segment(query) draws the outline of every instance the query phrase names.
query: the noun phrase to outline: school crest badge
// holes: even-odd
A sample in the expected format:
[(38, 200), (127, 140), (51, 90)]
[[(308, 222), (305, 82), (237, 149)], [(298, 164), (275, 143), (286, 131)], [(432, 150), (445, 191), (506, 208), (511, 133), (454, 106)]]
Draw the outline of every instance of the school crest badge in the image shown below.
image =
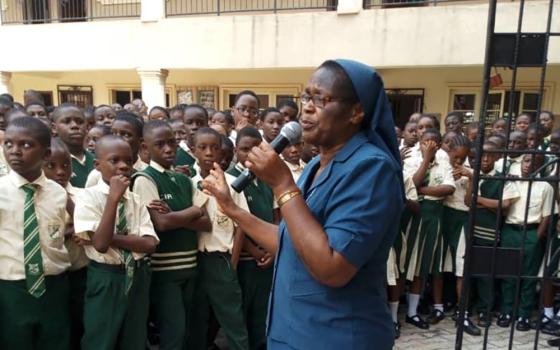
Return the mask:
[(51, 239), (55, 239), (61, 236), (60, 229), (61, 231), (61, 225), (58, 223), (49, 223), (48, 226), (48, 232), (49, 236)]
[(40, 274), (40, 270), (38, 264), (36, 263), (29, 263), (28, 266), (28, 271), (33, 275), (38, 275)]

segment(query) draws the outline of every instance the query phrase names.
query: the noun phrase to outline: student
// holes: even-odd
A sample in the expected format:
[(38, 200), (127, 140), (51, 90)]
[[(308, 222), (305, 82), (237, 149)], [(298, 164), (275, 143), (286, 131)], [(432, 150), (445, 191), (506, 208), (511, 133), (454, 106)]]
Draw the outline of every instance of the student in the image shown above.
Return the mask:
[(400, 145), (401, 150), (404, 148), (409, 149), (413, 148), (416, 144), (418, 142), (417, 129), (417, 123), (413, 122), (408, 122), (405, 126), (403, 130), (403, 136), (402, 141)]
[(114, 349), (118, 347), (125, 349), (144, 349), (146, 341), (148, 307), (151, 272), (147, 255), (153, 253), (159, 241), (156, 235), (147, 209), (140, 201), (139, 197), (128, 190), (129, 182), (132, 171), (133, 157), (131, 147), (120, 136), (108, 135), (97, 141), (95, 167), (102, 175), (102, 181), (95, 185), (80, 192), (76, 199), (74, 214), (74, 228), (77, 235), (85, 241), (84, 249), (91, 262), (88, 266), (84, 313), (84, 335), (80, 344), (83, 350)]
[[(268, 252), (260, 247), (249, 238), (245, 237), (242, 244), (243, 249), (240, 255), (237, 271), (243, 298), (243, 311), (249, 339), (249, 349), (254, 350), (263, 348), (266, 343), (265, 327), (269, 294), (271, 288), (273, 271), (272, 266), (274, 252)], [(266, 222), (275, 223), (274, 218), (279, 216), (276, 212), (274, 195), (271, 188), (260, 180), (256, 179), (246, 187), (243, 192), (251, 213)], [(244, 164), (252, 148), (257, 147), (263, 141), (258, 129), (251, 127), (246, 127), (238, 131), (235, 152), (238, 163), (226, 173), (235, 177), (239, 176), (245, 169)]]
[(466, 136), (468, 137), (471, 142), (475, 142), (478, 134), (479, 126), (480, 124), (477, 122), (472, 122), (466, 125), (465, 132)]
[(463, 114), (459, 112), (451, 112), (446, 115), (445, 120), (445, 132), (448, 133), (446, 132), (452, 131), (460, 134), (462, 133), (463, 125)]
[[(417, 136), (420, 141), (424, 132), (429, 129), (434, 129), (439, 131), (439, 123), (436, 118), (430, 115), (421, 115), (417, 123), (416, 130)], [(421, 163), (422, 155), (420, 148), (420, 143), (418, 143), (410, 149), (409, 158), (413, 158), (417, 159), (411, 163), (416, 165), (417, 166)], [(449, 164), (449, 157), (445, 151), (438, 146), (436, 157), (439, 163), (447, 165)], [(408, 164), (410, 163), (405, 161), (404, 165), (406, 173), (413, 173), (418, 169), (406, 169)], [(449, 170), (451, 170), (450, 165), (449, 166)]]
[[(124, 139), (130, 146), (133, 153), (133, 172), (139, 171), (144, 169), (149, 165), (143, 161), (139, 156), (139, 149), (142, 141), (143, 123), (131, 113), (125, 112), (121, 112), (114, 121), (111, 127), (111, 133)], [(96, 185), (101, 179), (101, 172), (96, 169), (93, 169), (88, 176), (86, 182), (85, 187), (90, 187)]]
[(148, 116), (148, 120), (169, 120), (170, 118), (169, 111), (168, 113), (167, 109), (159, 106), (153, 106), (149, 112)]
[(73, 173), (70, 182), (74, 187), (83, 188), (86, 183), (88, 175), (94, 167), (94, 155), (84, 149), (84, 141), (86, 133), (86, 121), (82, 111), (77, 106), (70, 104), (63, 104), (55, 109), (52, 115), (52, 123), (53, 130), (67, 146), (72, 156), (72, 165)]
[[(221, 212), (216, 201), (213, 197), (209, 197), (206, 208), (212, 224), (212, 231), (199, 232), (199, 273), (194, 308), (193, 322), (190, 334), (192, 338), (190, 347), (196, 349), (206, 349), (206, 339), (209, 314), (210, 305), (227, 339), (230, 349), (248, 349), (248, 335), (243, 315), (241, 290), (236, 272), (243, 240), (243, 233), (234, 221)], [(219, 162), (221, 153), (221, 139), (219, 134), (211, 128), (202, 128), (196, 134), (194, 140), (195, 145), (194, 150), (201, 171), (192, 179), (196, 186), (202, 186), (203, 179), (208, 176), (214, 164)], [(249, 211), (248, 205), (244, 195), (231, 190), (231, 195), (235, 203), (245, 210)], [(231, 184), (235, 178), (229, 174), (225, 174), (227, 182)]]
[(313, 158), (319, 155), (319, 149), (318, 147), (308, 143), (304, 143), (303, 146), (302, 155), (301, 153), (301, 158), (306, 164), (310, 162)]
[(402, 132), (401, 128), (400, 128), (397, 126), (395, 126), (395, 131), (398, 143), (400, 145), (402, 141)]
[(179, 120), (183, 121), (184, 119), (184, 108), (187, 106), (183, 104), (178, 104), (169, 110), (170, 121), (171, 120)]
[(267, 108), (261, 112), (260, 116), (261, 126), (263, 133), (263, 140), (268, 143), (271, 143), (278, 135), (284, 124), (284, 118), (280, 112), (275, 108)]
[(168, 122), (173, 131), (174, 137), (176, 141), (177, 146), (178, 145), (182, 142), (184, 143), (187, 142), (187, 133), (185, 124), (183, 120), (177, 119), (172, 119)]
[[(525, 132), (517, 131), (513, 131), (510, 135), (510, 139), (508, 148), (511, 150), (516, 150), (518, 151), (527, 149), (527, 135)], [(510, 175), (519, 176), (521, 175), (521, 170), (522, 154), (518, 153), (516, 154), (512, 154), (507, 158), (506, 167), (506, 173)], [(498, 169), (501, 170), (501, 168)]]
[(96, 107), (94, 111), (94, 115), (96, 122), (96, 124), (107, 125), (105, 126), (111, 127), (111, 126), (113, 122), (116, 117), (116, 113), (110, 106), (106, 105), (101, 105)]
[(83, 248), (76, 242), (74, 233), (73, 220), (74, 202), (80, 190), (75, 188), (68, 182), (72, 174), (70, 153), (64, 143), (58, 138), (51, 139), (51, 155), (44, 161), (43, 169), (45, 176), (49, 179), (56, 182), (66, 190), (68, 197), (66, 209), (68, 215), (67, 226), (65, 232), (65, 245), (68, 251), (71, 265), (69, 269), (70, 297), (71, 337), (71, 349), (80, 349), (80, 340), (83, 334), (83, 318), (84, 298), (86, 286), (88, 259)]
[(515, 131), (517, 131), (526, 132), (528, 128), (531, 123), (531, 116), (525, 113), (521, 113), (515, 120)]
[[(426, 323), (417, 313), (417, 308), (423, 281), (430, 275), (437, 277), (441, 274), (441, 267), (443, 248), (443, 243), (441, 231), (441, 221), (443, 213), (443, 199), (447, 196), (452, 195), (455, 189), (455, 185), (450, 164), (441, 162), (435, 155), (441, 144), (441, 135), (437, 129), (425, 129), (420, 140), (421, 159), (415, 158), (413, 168), (417, 169), (413, 174), (413, 180), (419, 196), (421, 196), (421, 225), (416, 235), (411, 235), (407, 246), (417, 252), (416, 264), (411, 264), (410, 268), (414, 267), (414, 278), (409, 295), (409, 307), (406, 322), (423, 329), (428, 329), (428, 323), (435, 324), (442, 320), (445, 316), (443, 312), (443, 304), (436, 302), (441, 300), (441, 296), (435, 295), (436, 304)], [(421, 118), (419, 124), (426, 118)]]
[(111, 133), (111, 129), (108, 125), (100, 124), (99, 125), (95, 125), (91, 128), (89, 130), (86, 136), (85, 141), (85, 147), (88, 152), (95, 154), (95, 145), (97, 141), (102, 137)]
[[(83, 109), (84, 117), (86, 121), (87, 126), (86, 129), (88, 132), (95, 124), (96, 126), (96, 120), (94, 115), (94, 111), (95, 107), (91, 106), (87, 106), (89, 107)], [(49, 110), (47, 107), (47, 111), (50, 118), (51, 117), (52, 111), (49, 114)]]
[(123, 110), (123, 106), (119, 103), (115, 102), (110, 105), (113, 110), (114, 110), (116, 114), (117, 113)]
[(200, 105), (192, 104), (185, 108), (184, 113), (184, 119), (187, 135), (187, 141), (179, 143), (179, 147), (176, 154), (176, 160), (175, 165), (180, 166), (187, 165), (193, 177), (196, 172), (194, 167), (196, 160), (192, 150), (194, 149), (194, 136), (200, 128), (208, 126), (208, 115), (206, 109)]
[(406, 244), (410, 231), (418, 229), (420, 206), (418, 202), (418, 195), (411, 175), (403, 173), (406, 199), (406, 205), (401, 216), (400, 228), (390, 252), (387, 264), (388, 302), (392, 317), (395, 331), (395, 339), (399, 338), (401, 325), (398, 319), (398, 313), (399, 301), (404, 289), (405, 285), (407, 266), (407, 256), (410, 257), (408, 253)]
[(25, 111), (27, 114), (40, 120), (47, 125), (50, 129), (51, 125), (51, 122), (48, 116), (47, 109), (46, 111), (46, 107), (43, 103), (35, 102), (30, 104), (25, 107)]
[(442, 142), (441, 149), (449, 154), (450, 148), (450, 143), (452, 139), (459, 135), (463, 135), (461, 134), (459, 134), (454, 131), (449, 131), (445, 133), (442, 138)]
[[(207, 200), (206, 196), (194, 186), (188, 176), (172, 171), (177, 147), (172, 129), (165, 121), (155, 120), (149, 122), (144, 128), (143, 149), (150, 153), (151, 161), (149, 167), (135, 174), (133, 178), (133, 192), (139, 195), (141, 203), (147, 207), (156, 230), (161, 241), (152, 257), (152, 277), (150, 303), (153, 317), (160, 334), (159, 349), (184, 349), (192, 303), (197, 265), (198, 240), (196, 231), (208, 231), (212, 228), (208, 215), (203, 207)], [(164, 201), (171, 211), (162, 213), (151, 207), (154, 201)]]
[(13, 103), (9, 99), (0, 97), (0, 131), (5, 131), (8, 123), (7, 122), (6, 117), (11, 110), (13, 109)]
[[(238, 131), (244, 127), (249, 126), (256, 126), (258, 118), (259, 110), (259, 100), (257, 96), (253, 91), (249, 90), (245, 90), (238, 93), (234, 101), (234, 105), (232, 108), (233, 115), (235, 122), (235, 131)], [(236, 133), (232, 133), (232, 136), (235, 140)]]
[(21, 117), (13, 120), (7, 128), (3, 148), (12, 170), (9, 174), (0, 178), (0, 214), (2, 218), (0, 229), (0, 306), (1, 313), (0, 340), (1, 347), (7, 349), (36, 349), (40, 343), (40, 349), (70, 349), (69, 285), (67, 271), (70, 266), (68, 251), (64, 245), (64, 232), (66, 224), (67, 195), (64, 189), (53, 181), (46, 178), (42, 170), (44, 160), (49, 156), (51, 135), (48, 128), (37, 119), (30, 117)]
[(222, 142), (222, 146), (221, 150), (222, 152), (220, 163), (219, 161), (220, 166), (224, 172), (228, 170), (231, 166), (233, 161), (235, 148), (233, 143), (229, 138), (224, 135), (221, 135)]
[(548, 111), (541, 111), (540, 115), (539, 116), (539, 122), (543, 129), (543, 143), (542, 143), (540, 148), (543, 150), (547, 150), (550, 142), (550, 140), (552, 129), (554, 125), (554, 116), (552, 112)]
[(544, 128), (538, 123), (533, 123), (527, 128), (526, 132), (527, 138), (527, 148), (535, 150), (539, 149), (542, 144), (543, 140), (543, 136), (545, 132)]
[[(444, 206), (441, 224), (443, 241), (443, 260), (442, 267), (444, 272), (450, 272), (455, 274), (456, 268), (456, 260), (458, 244), (463, 227), (467, 221), (469, 208), (465, 203), (464, 199), (468, 184), (471, 178), (472, 170), (466, 167), (465, 163), (471, 148), (471, 142), (465, 135), (459, 134), (450, 140), (449, 145), (449, 150), (450, 162), (453, 168), (453, 176), (455, 183), (455, 190), (452, 195), (445, 197), (443, 204)], [(439, 304), (443, 304), (443, 278), (434, 276), (432, 281), (434, 298), (434, 303)], [(480, 335), (480, 331), (469, 319), (464, 329), (467, 333), (473, 335)]]
[(293, 100), (289, 99), (284, 99), (282, 100), (281, 100), (277, 107), (277, 108), (283, 116), (284, 118), (284, 122), (287, 123), (291, 121), (298, 121), (299, 115), (299, 110), (298, 106)]
[[(479, 184), (479, 194), (477, 198), (474, 227), (473, 246), (483, 246), (490, 247), (494, 246), (496, 237), (495, 232), (501, 231), (501, 225), (496, 227), (500, 195), (502, 196), (501, 214), (505, 216), (512, 203), (520, 197), (517, 188), (514, 182), (504, 182), (498, 179), (480, 179)], [(494, 304), (494, 293), (499, 287), (498, 281), (494, 282), (494, 290), (491, 287), (492, 281), (487, 278), (474, 278), (471, 282), (475, 299), (468, 301), (473, 307), (478, 316), (478, 326), (486, 328), (492, 323), (491, 314)], [(498, 151), (498, 146), (490, 141), (486, 141), (483, 146), (483, 153), (481, 157), (480, 171), (482, 175), (491, 176), (497, 176), (502, 175), (494, 166), (500, 155), (491, 151)], [(456, 259), (457, 293), (459, 299), (461, 294), (465, 249), (465, 227), (464, 225), (457, 250)], [(470, 173), (465, 173), (469, 178), (464, 199), (466, 207), (471, 207), (472, 189), (472, 178)], [(465, 329), (475, 327), (467, 315), (465, 321)]]
[(501, 135), (505, 135), (507, 127), (508, 127), (506, 118), (497, 118), (492, 125), (491, 134), (492, 135), (500, 134)]
[(282, 152), (281, 156), (284, 161), (290, 170), (296, 184), (300, 177), (303, 173), (304, 168), (306, 164), (301, 158), (303, 149), (303, 143), (301, 140), (297, 142), (286, 147)]
[(230, 136), (231, 132), (234, 128), (235, 126), (235, 122), (233, 118), (229, 112), (225, 112), (219, 111), (214, 114), (210, 120), (209, 124), (210, 126), (217, 125), (221, 125), (224, 129), (226, 132), (226, 136)]
[[(541, 181), (532, 182), (530, 195), (529, 190), (530, 183), (526, 181), (515, 181), (519, 191), (520, 198), (512, 204), (506, 218), (504, 227), (501, 233), (501, 246), (507, 248), (523, 248), (523, 263), (521, 276), (536, 276), (542, 263), (547, 230), (551, 215), (558, 213), (555, 203), (554, 190), (549, 183)], [(516, 280), (507, 278), (502, 281), (502, 288), (501, 313), (497, 323), (499, 327), (510, 327), (513, 315), (518, 315), (516, 330), (521, 331), (527, 331), (531, 328), (529, 319), (535, 303), (537, 281), (524, 279), (520, 281), (520, 295), (518, 309), (513, 311), (516, 287)], [(521, 171), (521, 177), (539, 177), (534, 172), (544, 164), (544, 156), (540, 154), (531, 155), (527, 154), (522, 156)], [(527, 205), (529, 209), (526, 223), (525, 220), (525, 213)]]

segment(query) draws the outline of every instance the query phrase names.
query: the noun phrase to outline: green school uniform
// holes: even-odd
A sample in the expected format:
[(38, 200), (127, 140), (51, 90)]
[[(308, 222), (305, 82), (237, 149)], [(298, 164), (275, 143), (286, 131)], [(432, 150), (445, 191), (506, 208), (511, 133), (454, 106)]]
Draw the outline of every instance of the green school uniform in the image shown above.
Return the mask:
[[(483, 246), (492, 247), (496, 238), (496, 231), (501, 230), (501, 222), (497, 228), (496, 224), (497, 216), (496, 212), (487, 208), (477, 207), (475, 212), (474, 231), (473, 246)], [(473, 278), (471, 287), (475, 293), (472, 293), (478, 297), (474, 303), (477, 312), (487, 312), (492, 310), (494, 303), (494, 293), (491, 287), (492, 282), (490, 278)], [(480, 197), (497, 200), (500, 198), (501, 180), (488, 179), (480, 181), (479, 189)], [(496, 176), (501, 175), (497, 171)], [(499, 287), (495, 285), (494, 289)]]
[[(401, 234), (397, 236), (393, 245), (395, 249), (397, 263), (398, 263), (400, 272), (405, 274), (408, 280), (412, 281), (414, 278), (416, 267), (416, 253), (413, 248), (419, 233), (419, 225), (421, 221), (420, 215), (415, 215), (410, 209), (405, 208), (401, 216), (400, 230)], [(401, 262), (404, 258), (404, 263), (402, 271), (400, 270)], [(403, 251), (405, 256), (403, 257)]]
[(80, 188), (84, 188), (89, 174), (94, 168), (94, 160), (95, 158), (93, 154), (89, 152), (84, 150), (84, 161), (82, 162), (77, 159), (73, 155), (71, 160), (72, 164), (72, 169), (73, 173), (70, 179), (70, 182), (72, 186)]
[[(185, 228), (163, 231), (155, 230), (160, 238), (160, 243), (152, 257), (152, 274), (151, 294), (150, 298), (154, 320), (160, 332), (160, 349), (178, 349), (185, 346), (189, 317), (191, 311), (197, 266), (198, 242), (196, 232)], [(166, 171), (162, 172), (150, 166), (147, 168), (134, 174), (133, 181), (141, 176), (148, 177), (156, 186), (161, 200), (165, 201), (172, 211), (178, 211), (186, 209), (193, 205), (192, 191), (193, 185), (190, 179), (183, 174)]]
[[(265, 345), (266, 339), (266, 322), (268, 299), (272, 283), (272, 279), (273, 271), (272, 267), (265, 269), (258, 267), (254, 259), (246, 252), (242, 251), (240, 258), (238, 269), (238, 275), (243, 297), (243, 308), (249, 339), (249, 349), (258, 349)], [(271, 223), (273, 222), (273, 212), (274, 196), (271, 188), (261, 181), (257, 179), (246, 187), (243, 192), (246, 198), (251, 213), (264, 221)], [(237, 165), (226, 172), (236, 177), (240, 175), (242, 171), (238, 165)], [(251, 239), (246, 236), (245, 239)]]
[(69, 286), (68, 275), (64, 274), (49, 276), (45, 276), (46, 292), (38, 299), (29, 294), (25, 280), (14, 281), (0, 280), (0, 338), (1, 342), (0, 349), (34, 349), (30, 343), (34, 342), (38, 345), (37, 349), (54, 350), (70, 350), (70, 315), (68, 302), (69, 298)]
[(425, 278), (429, 275), (439, 276), (442, 270), (441, 268), (443, 249), (443, 238), (441, 232), (441, 220), (443, 216), (443, 205), (442, 201), (430, 200), (425, 199), (420, 202), (421, 210), (420, 214), (421, 218), (418, 241), (418, 260), (416, 270), (416, 275)]
[(182, 166), (187, 165), (189, 168), (192, 177), (196, 176), (196, 171), (194, 167), (196, 163), (196, 159), (190, 154), (180, 147), (177, 147), (176, 156), (175, 166)]

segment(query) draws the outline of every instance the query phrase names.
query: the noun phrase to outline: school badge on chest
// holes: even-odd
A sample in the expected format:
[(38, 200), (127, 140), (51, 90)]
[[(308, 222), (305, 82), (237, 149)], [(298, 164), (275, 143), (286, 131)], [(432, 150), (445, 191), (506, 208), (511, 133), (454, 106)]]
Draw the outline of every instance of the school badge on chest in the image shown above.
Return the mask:
[(176, 182), (176, 178), (173, 176), (172, 175), (171, 180), (172, 182)]
[(39, 265), (36, 263), (29, 263), (28, 266), (28, 271), (33, 275), (39, 275), (40, 273)]
[(248, 195), (250, 196), (246, 196), (246, 198), (248, 202), (252, 202), (253, 200), (252, 196)]
[(434, 185), (441, 185), (443, 182), (443, 177), (439, 175), (438, 175), (434, 177), (433, 182), (434, 180)]
[(60, 233), (60, 224), (56, 223), (49, 223), (48, 226), (48, 232), (49, 236), (51, 239), (55, 239), (61, 236)]
[(216, 223), (221, 227), (227, 227), (230, 219), (229, 218), (228, 216), (222, 215), (217, 215), (216, 219)]

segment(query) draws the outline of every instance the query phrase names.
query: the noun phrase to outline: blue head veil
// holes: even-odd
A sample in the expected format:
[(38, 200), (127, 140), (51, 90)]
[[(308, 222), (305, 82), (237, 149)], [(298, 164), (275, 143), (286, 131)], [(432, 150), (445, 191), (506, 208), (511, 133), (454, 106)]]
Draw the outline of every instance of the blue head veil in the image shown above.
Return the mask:
[(402, 177), (402, 171), (400, 154), (398, 146), (393, 118), (388, 99), (385, 92), (382, 79), (374, 69), (366, 65), (356, 61), (342, 59), (334, 60), (346, 73), (350, 79), (365, 114), (363, 124), (369, 142), (381, 149), (390, 156), (395, 168), (399, 170), (401, 186), (404, 199), (404, 187)]

